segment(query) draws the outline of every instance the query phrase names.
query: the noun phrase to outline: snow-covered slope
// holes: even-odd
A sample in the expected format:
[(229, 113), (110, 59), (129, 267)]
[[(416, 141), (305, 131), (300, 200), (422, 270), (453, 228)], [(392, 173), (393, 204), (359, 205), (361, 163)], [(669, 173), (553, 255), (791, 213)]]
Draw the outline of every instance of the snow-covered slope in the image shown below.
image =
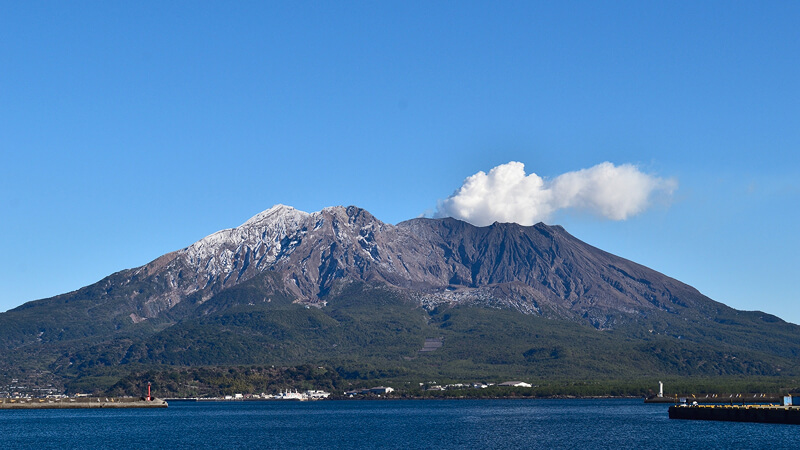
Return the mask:
[[(247, 269), (250, 264), (255, 264), (256, 268), (272, 265), (280, 255), (287, 250), (285, 237), (297, 235), (298, 231), (305, 228), (309, 217), (319, 215), (319, 213), (311, 214), (283, 205), (277, 205), (253, 217), (237, 228), (223, 230), (210, 235), (178, 252), (179, 257), (183, 258), (188, 265), (207, 278), (206, 285), (219, 278), (227, 279), (236, 273)], [(292, 245), (290, 240), (288, 247)]]
[[(314, 302), (330, 288), (334, 280), (347, 277), (358, 279), (383, 279), (382, 273), (390, 274), (390, 278), (414, 279), (406, 266), (397, 264), (392, 254), (400, 251), (397, 245), (417, 241), (408, 231), (397, 237), (398, 228), (380, 221), (364, 210), (354, 207), (330, 207), (314, 213), (307, 213), (285, 205), (277, 205), (256, 215), (238, 227), (216, 232), (179, 251), (166, 255), (135, 271), (135, 275), (166, 280), (167, 290), (145, 300), (139, 318), (153, 317), (177, 304), (185, 297), (199, 291), (207, 298), (219, 291), (247, 280), (264, 271), (279, 272), (284, 282), (283, 287), (300, 301)], [(405, 272), (402, 277), (391, 277), (396, 271)]]

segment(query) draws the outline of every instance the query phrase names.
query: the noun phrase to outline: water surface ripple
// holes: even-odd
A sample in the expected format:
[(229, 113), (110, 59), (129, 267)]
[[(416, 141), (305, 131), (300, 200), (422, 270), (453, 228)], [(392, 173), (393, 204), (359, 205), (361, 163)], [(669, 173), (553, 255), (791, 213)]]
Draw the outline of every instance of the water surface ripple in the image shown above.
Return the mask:
[(527, 448), (590, 448), (594, 449), (633, 448), (669, 449), (674, 448), (796, 448), (800, 427), (788, 425), (669, 420), (666, 405), (646, 405), (640, 400), (409, 400), (405, 401), (225, 402), (173, 403), (166, 409), (90, 410), (24, 410), (0, 411), (0, 433), (3, 449), (23, 449), (108, 448), (117, 450), (149, 448), (189, 449), (206, 448), (427, 448), (431, 449), (470, 448), (506, 449)]

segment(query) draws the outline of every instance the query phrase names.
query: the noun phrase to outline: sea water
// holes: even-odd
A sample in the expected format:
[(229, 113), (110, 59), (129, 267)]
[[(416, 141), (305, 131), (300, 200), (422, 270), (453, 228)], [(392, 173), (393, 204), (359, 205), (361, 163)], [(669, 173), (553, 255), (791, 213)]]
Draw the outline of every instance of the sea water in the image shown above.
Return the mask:
[(285, 401), (174, 402), (167, 409), (49, 410), (0, 410), (0, 449), (21, 449), (109, 448), (117, 450), (151, 448), (180, 449), (213, 448), (404, 448), (454, 449), (471, 448), (544, 448), (548, 449), (575, 448), (603, 449), (608, 448), (797, 448), (800, 440), (800, 426), (792, 425), (670, 420), (667, 415), (667, 405), (646, 405), (640, 400), (431, 400), (333, 401), (299, 402)]

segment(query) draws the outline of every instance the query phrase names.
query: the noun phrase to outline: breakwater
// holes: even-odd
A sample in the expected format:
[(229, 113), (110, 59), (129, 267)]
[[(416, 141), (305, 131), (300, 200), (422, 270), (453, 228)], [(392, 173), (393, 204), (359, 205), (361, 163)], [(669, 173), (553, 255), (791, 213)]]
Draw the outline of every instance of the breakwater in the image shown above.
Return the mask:
[(164, 400), (155, 398), (151, 400), (140, 398), (92, 397), (80, 397), (78, 398), (7, 399), (0, 399), (0, 410), (5, 409), (76, 409), (99, 408), (164, 408), (168, 407), (168, 403)]
[(669, 407), (669, 419), (707, 420), (720, 421), (750, 422), (788, 424), (800, 424), (800, 407), (792, 406), (758, 405), (674, 405)]
[(772, 394), (710, 394), (701, 396), (689, 395), (675, 395), (659, 397), (649, 397), (644, 400), (645, 403), (659, 403), (663, 404), (672, 403), (674, 404), (687, 402), (689, 403), (696, 402), (699, 404), (727, 404), (731, 405), (740, 404), (766, 404), (775, 403), (780, 404), (783, 400), (783, 396)]

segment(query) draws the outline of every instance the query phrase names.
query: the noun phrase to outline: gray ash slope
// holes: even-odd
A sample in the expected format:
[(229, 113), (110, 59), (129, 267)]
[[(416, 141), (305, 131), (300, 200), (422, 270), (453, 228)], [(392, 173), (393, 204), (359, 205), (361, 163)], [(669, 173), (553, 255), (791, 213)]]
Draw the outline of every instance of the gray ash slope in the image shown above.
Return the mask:
[[(161, 256), (143, 267), (122, 271), (75, 292), (28, 303), (0, 315), (0, 365), (39, 368), (56, 371), (89, 365), (122, 365), (134, 361), (145, 363), (209, 364), (232, 363), (216, 353), (200, 351), (193, 360), (163, 358), (217, 340), (233, 339), (244, 363), (294, 361), (330, 360), (316, 339), (341, 339), (341, 349), (368, 345), (376, 328), (362, 327), (370, 318), (342, 319), (349, 298), (391, 297), (404, 305), (402, 312), (385, 302), (360, 306), (380, 317), (387, 311), (396, 311), (403, 319), (385, 316), (385, 322), (403, 324), (396, 333), (399, 347), (386, 344), (385, 360), (408, 358), (408, 349), (421, 348), (425, 339), (459, 327), (434, 320), (441, 311), (452, 311), (467, 324), (481, 314), (489, 325), (479, 331), (484, 343), (494, 334), (515, 340), (559, 323), (592, 341), (602, 333), (623, 340), (636, 340), (639, 351), (657, 353), (669, 346), (671, 353), (663, 370), (677, 373), (691, 365), (711, 374), (723, 369), (734, 373), (744, 359), (750, 360), (741, 371), (774, 375), (795, 366), (800, 350), (800, 328), (764, 313), (737, 311), (706, 297), (692, 287), (643, 266), (597, 249), (575, 238), (559, 226), (498, 223), (481, 228), (453, 219), (414, 219), (391, 226), (358, 207), (333, 207), (309, 214), (281, 204), (259, 214), (238, 227), (214, 233), (184, 249)], [(311, 338), (297, 330), (298, 322), (276, 323), (277, 317), (303, 313), (303, 321), (317, 320), (327, 332)], [(493, 311), (525, 329), (513, 335), (486, 315)], [(237, 329), (230, 318), (247, 310), (246, 325)], [(708, 362), (710, 358), (734, 359), (726, 370)], [(478, 328), (467, 326), (457, 336), (477, 339)], [(292, 332), (296, 337), (303, 350), (290, 350)], [(558, 355), (558, 342), (544, 352)], [(524, 357), (519, 364), (535, 364)]]

